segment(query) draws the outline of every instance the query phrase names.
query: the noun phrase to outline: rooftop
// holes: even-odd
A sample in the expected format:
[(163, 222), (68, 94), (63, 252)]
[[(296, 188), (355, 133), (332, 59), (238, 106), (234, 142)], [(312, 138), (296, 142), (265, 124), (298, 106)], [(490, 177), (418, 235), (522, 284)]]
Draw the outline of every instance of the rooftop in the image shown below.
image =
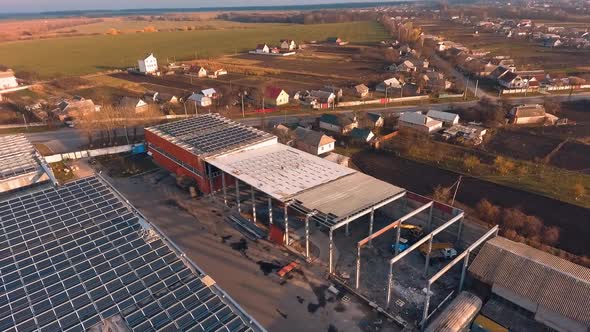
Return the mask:
[(337, 141), (335, 139), (320, 132), (305, 128), (299, 126), (294, 132), (296, 139), (301, 141), (311, 146), (321, 146), (332, 143)]
[(505, 288), (521, 296), (550, 310), (585, 324), (590, 324), (590, 269), (578, 265), (556, 256), (544, 252), (521, 243), (514, 242), (502, 237), (496, 237), (486, 242), (469, 268), (473, 276), (485, 283)]
[(191, 118), (169, 123), (154, 126), (144, 129), (154, 134), (197, 155), (202, 155), (211, 156), (238, 150), (249, 146), (268, 141), (276, 141), (276, 137), (270, 134), (261, 131), (254, 128), (245, 126), (217, 114), (205, 114)]
[(145, 220), (100, 178), (90, 177), (63, 186), (21, 195), (0, 203), (0, 330), (84, 331), (107, 318), (120, 317), (123, 325), (134, 331), (157, 330), (185, 330), (192, 327), (199, 330), (256, 331), (261, 327), (248, 323), (251, 319), (202, 271), (190, 261), (152, 225)]
[(43, 182), (49, 180), (43, 167), (44, 163), (31, 143), (22, 135), (16, 135), (14, 136), (4, 136), (0, 137), (0, 192), (4, 192), (26, 186), (35, 183)]

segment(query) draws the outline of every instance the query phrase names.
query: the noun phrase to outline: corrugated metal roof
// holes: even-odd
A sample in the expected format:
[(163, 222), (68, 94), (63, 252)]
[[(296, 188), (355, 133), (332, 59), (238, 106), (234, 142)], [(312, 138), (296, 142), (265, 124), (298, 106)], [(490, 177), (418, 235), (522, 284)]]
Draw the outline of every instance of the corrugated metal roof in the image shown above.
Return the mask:
[(464, 291), (459, 294), (437, 318), (426, 328), (426, 332), (457, 332), (464, 331), (481, 308), (482, 304), (482, 300), (474, 294)]
[(569, 318), (590, 325), (590, 269), (581, 266), (531, 247), (521, 243), (514, 242), (502, 237), (497, 237), (486, 242), (469, 268), (470, 272), (478, 279), (486, 283), (503, 287), (546, 308)]

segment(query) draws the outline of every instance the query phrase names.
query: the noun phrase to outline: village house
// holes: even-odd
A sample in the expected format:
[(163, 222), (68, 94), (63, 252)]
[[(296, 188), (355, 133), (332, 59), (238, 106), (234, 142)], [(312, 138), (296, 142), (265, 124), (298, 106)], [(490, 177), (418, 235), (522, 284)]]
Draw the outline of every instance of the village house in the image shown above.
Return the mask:
[(335, 103), (336, 95), (333, 93), (328, 91), (316, 90), (311, 90), (305, 98), (306, 102), (307, 102), (313, 105), (314, 104), (326, 104), (329, 106), (333, 105)]
[(433, 119), (419, 112), (405, 112), (400, 115), (398, 122), (398, 128), (409, 128), (421, 132), (429, 134), (437, 131), (442, 130), (443, 122), (438, 120)]
[(443, 122), (443, 125), (448, 126), (452, 126), (458, 124), (460, 118), (458, 114), (453, 113), (434, 110), (429, 110), (427, 113), (427, 117)]
[(498, 79), (498, 83), (499, 85), (508, 89), (517, 89), (526, 88), (527, 86), (527, 81), (525, 80), (519, 75), (513, 72), (507, 72)]
[(356, 96), (360, 98), (364, 98), (368, 96), (369, 92), (369, 88), (365, 85), (363, 84), (359, 84), (354, 87), (355, 92)]
[(188, 102), (193, 104), (194, 105), (202, 107), (208, 107), (212, 105), (212, 100), (211, 98), (200, 93), (193, 93), (187, 100)]
[(343, 89), (340, 88), (335, 86), (329, 85), (325, 85), (322, 90), (324, 91), (328, 91), (334, 93), (337, 98), (342, 98), (343, 96)]
[(261, 53), (266, 54), (270, 53), (270, 49), (268, 45), (266, 44), (258, 44), (255, 51), (257, 53)]
[(213, 88), (209, 88), (201, 91), (201, 94), (207, 97), (212, 99), (216, 99), (217, 97), (217, 91)]
[(416, 68), (412, 62), (408, 60), (403, 60), (405, 61), (402, 61), (397, 64), (393, 64), (388, 67), (387, 68), (388, 71), (397, 72), (408, 72), (406, 73), (415, 72)]
[(274, 106), (279, 106), (284, 105), (289, 103), (289, 99), (290, 97), (288, 93), (282, 89), (277, 87), (267, 87), (264, 94), (265, 100), (265, 104), (268, 104)]
[(376, 90), (376, 91), (381, 92), (385, 92), (387, 88), (388, 89), (393, 88), (401, 88), (402, 84), (397, 78), (394, 77), (389, 79), (385, 80), (377, 85)]
[(351, 140), (355, 142), (363, 143), (367, 143), (371, 141), (375, 136), (373, 132), (370, 129), (366, 128), (353, 128), (350, 133)]
[(52, 110), (51, 113), (61, 121), (65, 121), (71, 119), (78, 119), (91, 113), (99, 111), (101, 109), (90, 99), (84, 99), (80, 100), (74, 100), (68, 101), (64, 100), (58, 104), (56, 109)]
[(363, 123), (364, 126), (372, 128), (380, 128), (384, 126), (384, 119), (380, 114), (372, 112), (367, 112), (365, 115)]
[(334, 150), (336, 140), (335, 139), (320, 132), (305, 128), (301, 127), (297, 127), (294, 132), (295, 138), (295, 147), (303, 151), (316, 155), (321, 155), (330, 152)]
[(345, 135), (349, 133), (353, 129), (358, 127), (358, 119), (354, 116), (343, 114), (322, 114), (319, 121), (319, 128)]
[(139, 70), (141, 73), (148, 74), (153, 74), (158, 72), (158, 65), (156, 57), (154, 57), (153, 53), (143, 59), (138, 60), (138, 64)]
[(161, 103), (165, 103), (176, 104), (179, 102), (178, 97), (172, 94), (168, 93), (160, 93), (156, 92), (154, 98), (155, 96), (155, 102)]
[(328, 43), (339, 45), (345, 45), (349, 42), (347, 42), (338, 37), (328, 37), (326, 40), (327, 44)]
[(452, 86), (452, 82), (445, 79), (444, 74), (439, 72), (426, 72), (421, 78), (424, 85), (428, 91), (435, 92), (439, 92), (450, 89)]
[(493, 79), (494, 80), (498, 80), (508, 73), (509, 72), (513, 72), (516, 70), (502, 65), (499, 65), (490, 73), (489, 78)]
[(445, 129), (442, 135), (443, 139), (447, 140), (452, 139), (460, 139), (466, 142), (470, 143), (474, 145), (478, 145), (482, 143), (484, 137), (487, 133), (487, 129), (479, 126), (473, 125), (465, 125), (457, 124)]
[(224, 68), (220, 68), (213, 71), (213, 75), (211, 75), (208, 77), (216, 78), (220, 76), (226, 75), (229, 73)]
[(513, 107), (510, 112), (511, 123), (518, 125), (535, 124), (543, 124), (547, 123), (554, 124), (558, 119), (557, 117), (551, 114), (546, 113), (545, 109), (543, 105), (535, 104), (525, 104)]
[(286, 39), (281, 39), (280, 42), (280, 48), (283, 50), (288, 51), (292, 51), (296, 49), (296, 44), (294, 40)]
[(202, 78), (203, 78), (207, 77), (208, 73), (206, 69), (204, 67), (200, 67), (197, 71), (197, 77)]
[(119, 107), (124, 110), (133, 111), (136, 113), (142, 113), (146, 111), (149, 107), (147, 103), (140, 98), (136, 97), (130, 97), (126, 96), (122, 98), (121, 99), (119, 103)]
[(9, 89), (18, 87), (18, 83), (15, 76), (13, 71), (11, 70), (7, 70), (5, 71), (0, 71), (0, 90)]

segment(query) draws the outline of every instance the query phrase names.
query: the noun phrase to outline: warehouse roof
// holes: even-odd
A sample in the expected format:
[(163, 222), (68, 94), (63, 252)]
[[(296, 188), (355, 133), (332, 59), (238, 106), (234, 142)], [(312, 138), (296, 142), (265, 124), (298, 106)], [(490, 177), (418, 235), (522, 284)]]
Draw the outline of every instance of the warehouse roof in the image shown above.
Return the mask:
[(251, 150), (237, 152), (207, 159), (207, 162), (229, 174), (279, 200), (284, 201), (303, 191), (334, 180), (346, 175), (354, 173), (355, 171), (307, 153), (282, 144), (277, 143)]
[(478, 279), (486, 283), (503, 287), (525, 298), (550, 310), (585, 324), (590, 324), (590, 273), (589, 269), (531, 247), (521, 243), (514, 242), (502, 237), (497, 237), (486, 242), (469, 268), (470, 272)]
[(182, 120), (146, 128), (146, 130), (172, 143), (197, 155), (210, 156), (237, 150), (253, 145), (267, 141), (276, 141), (276, 137), (272, 135), (251, 127), (245, 126), (217, 114), (205, 114)]
[(173, 331), (191, 328), (199, 330), (250, 331), (262, 329), (250, 323), (251, 318), (241, 311), (214, 282), (189, 260), (153, 226), (146, 221), (101, 179), (90, 177), (63, 186), (21, 195), (0, 203), (0, 330), (40, 331), (85, 331), (108, 318), (114, 317), (133, 331)]
[(44, 162), (32, 144), (22, 135), (17, 135), (13, 136), (4, 136), (0, 137), (0, 192), (3, 192), (36, 183), (47, 181), (49, 178), (43, 166)]

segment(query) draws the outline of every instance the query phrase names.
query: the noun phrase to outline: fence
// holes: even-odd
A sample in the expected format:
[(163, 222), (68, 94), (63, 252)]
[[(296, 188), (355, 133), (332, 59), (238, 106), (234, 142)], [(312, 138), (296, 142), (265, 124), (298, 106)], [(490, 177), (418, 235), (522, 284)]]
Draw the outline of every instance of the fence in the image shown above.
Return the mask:
[[(394, 103), (398, 103), (412, 101), (428, 100), (430, 97), (426, 95), (422, 96), (413, 96), (409, 97), (391, 98), (384, 98), (369, 100), (353, 101), (343, 102), (339, 102), (335, 107), (348, 107), (355, 106), (370, 105), (379, 104)], [(327, 107), (315, 107), (313, 108), (325, 108)]]
[(52, 163), (59, 162), (65, 160), (72, 160), (93, 157), (104, 155), (124, 153), (129, 152), (138, 153), (145, 152), (145, 146), (142, 142), (138, 144), (133, 144), (118, 146), (103, 148), (88, 150), (84, 150), (67, 153), (45, 156), (44, 158), (47, 163)]

